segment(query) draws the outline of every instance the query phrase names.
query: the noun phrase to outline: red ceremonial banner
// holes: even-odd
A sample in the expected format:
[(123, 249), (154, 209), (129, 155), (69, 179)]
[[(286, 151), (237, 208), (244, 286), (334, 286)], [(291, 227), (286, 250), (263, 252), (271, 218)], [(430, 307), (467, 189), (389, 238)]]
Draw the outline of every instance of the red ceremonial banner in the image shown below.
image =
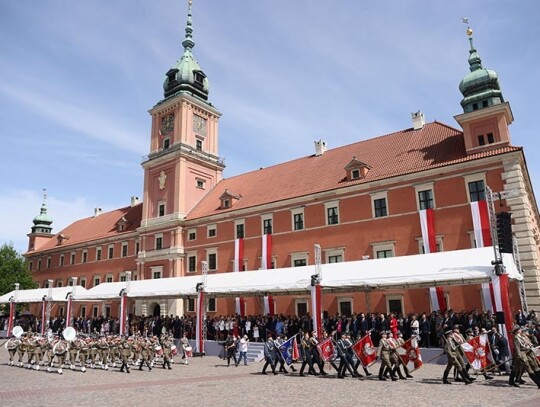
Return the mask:
[(396, 349), (402, 361), (407, 368), (411, 372), (420, 368), (423, 364), (420, 349), (418, 345), (418, 341), (416, 337), (414, 337), (409, 340), (405, 342)]
[(331, 338), (327, 338), (321, 342), (317, 345), (317, 348), (322, 359), (326, 362), (330, 361), (333, 357), (335, 352), (334, 345)]
[(300, 357), (298, 346), (296, 338), (296, 336), (293, 341), (293, 345), (292, 358), (294, 360), (298, 360)]
[(368, 367), (376, 361), (377, 357), (377, 351), (373, 344), (372, 340), (370, 335), (367, 335), (360, 339), (351, 347), (357, 357), (361, 362), (364, 367)]
[(487, 333), (473, 338), (466, 342), (461, 345), (462, 349), (463, 349), (467, 358), (473, 369), (478, 370), (484, 369), (488, 366), (493, 363), (493, 359), (490, 351), (488, 338)]

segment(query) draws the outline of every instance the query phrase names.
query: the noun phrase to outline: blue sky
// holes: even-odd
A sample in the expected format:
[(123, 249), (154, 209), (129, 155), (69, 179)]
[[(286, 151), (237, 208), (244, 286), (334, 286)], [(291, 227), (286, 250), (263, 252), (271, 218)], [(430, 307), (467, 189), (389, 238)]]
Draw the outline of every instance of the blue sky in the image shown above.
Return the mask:
[[(511, 104), (515, 119), (511, 129), (513, 145), (524, 146), (533, 183), (540, 186), (540, 162), (535, 158), (538, 151), (538, 113), (540, 41), (540, 1), (453, 1), (413, 0), (409, 1), (297, 0), (193, 0), (194, 55), (210, 80), (210, 100), (223, 114), (220, 123), (220, 155), (226, 158), (226, 177), (313, 153), (313, 141), (324, 138), (331, 148), (411, 127), (410, 113), (422, 109), (428, 121), (438, 120), (457, 127), (453, 116), (461, 112), (458, 84), (467, 72), (468, 43), (461, 17), (469, 17), (483, 66), (498, 72), (504, 96)], [(62, 0), (0, 0), (0, 135), (2, 142), (0, 197), (0, 243), (12, 242), (19, 251), (25, 251), (33, 217), (39, 213), (43, 188), (47, 188), (49, 209), (55, 233), (77, 219), (93, 215), (94, 206), (107, 210), (128, 205), (131, 195), (141, 196), (143, 187), (142, 156), (149, 152), (150, 117), (147, 112), (163, 95), (164, 74), (181, 55), (188, 0), (102, 0), (84, 1)]]

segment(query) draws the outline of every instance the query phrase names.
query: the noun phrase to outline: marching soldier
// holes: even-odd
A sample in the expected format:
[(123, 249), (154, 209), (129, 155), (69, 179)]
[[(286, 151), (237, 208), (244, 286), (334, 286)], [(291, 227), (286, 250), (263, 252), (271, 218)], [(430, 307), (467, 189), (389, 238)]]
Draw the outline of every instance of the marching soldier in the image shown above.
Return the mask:
[[(396, 349), (405, 343), (402, 332), (398, 331), (397, 334), (397, 339), (395, 340), (396, 344)], [(399, 364), (402, 365), (405, 373), (405, 377), (408, 378), (413, 378), (413, 377), (407, 367), (403, 362), (401, 358), (397, 358), (399, 359)], [(399, 366), (397, 368), (399, 371)]]
[(447, 355), (447, 365), (444, 371), (443, 378), (443, 384), (453, 384), (448, 381), (448, 375), (452, 367), (456, 368), (455, 369), (462, 378), (466, 385), (472, 383), (472, 380), (469, 380), (467, 373), (465, 371), (465, 366), (461, 357), (460, 356), (458, 348), (459, 346), (454, 339), (452, 330), (445, 331), (446, 339), (444, 349)]
[(327, 375), (327, 373), (324, 369), (325, 362), (322, 356), (319, 352), (318, 346), (319, 342), (316, 336), (316, 331), (312, 331), (312, 333), (310, 339), (312, 347), (311, 346), (312, 353), (312, 357), (313, 363), (318, 365), (319, 369), (321, 375)]
[(309, 365), (308, 374), (319, 375), (314, 369), (311, 350), (312, 344), (310, 340), (310, 337), (307, 331), (301, 341), (302, 354), (303, 362), (300, 371), (299, 375), (304, 377), (304, 372), (306, 365)]
[(138, 348), (140, 352), (141, 358), (140, 364), (139, 366), (139, 370), (143, 371), (142, 367), (145, 363), (150, 372), (152, 370), (152, 366), (151, 366), (149, 358), (150, 356), (150, 349), (151, 344), (146, 342), (143, 338), (141, 338), (138, 343)]
[(381, 332), (382, 337), (379, 343), (378, 353), (380, 357), (381, 361), (381, 365), (379, 371), (379, 380), (384, 381), (387, 379), (383, 375), (386, 369), (388, 369), (392, 381), (396, 381), (398, 379), (394, 375), (392, 369), (390, 356), (392, 349), (391, 345), (388, 340), (386, 331)]
[(387, 340), (389, 343), (391, 348), (390, 353), (390, 360), (393, 367), (392, 373), (395, 378), (396, 372), (400, 380), (406, 380), (406, 377), (401, 373), (400, 364), (401, 360), (398, 353), (397, 348), (399, 345), (396, 339), (393, 338), (391, 331), (387, 331)]
[(532, 346), (530, 346), (530, 342), (524, 337), (519, 326), (515, 326), (513, 330), (514, 334), (514, 338), (513, 343), (514, 343), (513, 368), (509, 380), (509, 385), (516, 387), (520, 387), (515, 381), (519, 381), (523, 372), (527, 372), (535, 384), (540, 388), (540, 382), (538, 374), (539, 372), (535, 372), (536, 362), (532, 362), (529, 357), (529, 352), (532, 352)]
[(227, 366), (230, 366), (231, 357), (232, 359), (233, 357), (234, 363), (237, 367), (238, 361), (236, 355), (236, 351), (237, 343), (236, 339), (234, 335), (229, 335), (226, 341), (225, 346), (227, 353), (226, 358), (227, 356)]
[(350, 373), (353, 378), (359, 375), (352, 367), (349, 352), (352, 345), (348, 339), (347, 333), (343, 333), (336, 343), (336, 347), (338, 355), (340, 362), (338, 367), (337, 376), (339, 378), (345, 378), (346, 376), (345, 369)]
[(13, 366), (15, 362), (14, 359), (17, 352), (17, 348), (21, 343), (20, 339), (13, 337), (7, 341), (6, 346), (7, 349), (9, 354), (9, 361), (8, 366)]
[(133, 339), (131, 337), (126, 340), (127, 339), (122, 339), (119, 344), (120, 355), (122, 363), (121, 366), (120, 371), (124, 373), (124, 367), (129, 375), (130, 371), (128, 361), (129, 356), (131, 355)]
[(262, 370), (262, 374), (267, 374), (266, 371), (267, 367), (270, 365), (274, 375), (278, 374), (275, 369), (276, 360), (277, 354), (276, 355), (277, 350), (273, 340), (272, 336), (270, 335), (265, 343), (264, 348), (264, 352), (265, 364)]
[(163, 370), (167, 367), (170, 371), (171, 367), (171, 363), (170, 363), (172, 352), (171, 354), (171, 349), (172, 341), (169, 337), (165, 336), (163, 336), (161, 343), (161, 344), (163, 351)]
[[(280, 365), (278, 371), (283, 373), (288, 374), (288, 371), (285, 366), (285, 361), (281, 352), (279, 348), (284, 342), (284, 341), (281, 335), (277, 334), (276, 339), (274, 342), (276, 347), (277, 359)], [(291, 365), (290, 367), (293, 372), (296, 372), (295, 366)]]

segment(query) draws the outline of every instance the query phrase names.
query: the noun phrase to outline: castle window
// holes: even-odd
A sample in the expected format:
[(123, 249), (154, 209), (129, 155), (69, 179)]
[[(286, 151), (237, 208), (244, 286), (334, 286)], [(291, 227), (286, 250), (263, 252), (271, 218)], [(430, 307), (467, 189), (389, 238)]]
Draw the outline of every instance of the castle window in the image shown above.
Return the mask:
[(207, 228), (207, 237), (214, 237), (218, 234), (217, 233), (216, 225), (208, 225)]
[(70, 263), (71, 265), (75, 264), (75, 252), (72, 252), (70, 258)]
[(189, 230), (188, 233), (188, 240), (192, 241), (195, 240), (196, 240), (196, 229), (192, 229), (194, 230)]
[(242, 238), (244, 238), (245, 232), (245, 227), (244, 223), (239, 223), (237, 224), (236, 225), (236, 237), (237, 239)]
[(473, 103), (472, 107), (473, 111), (478, 110), (478, 105), (477, 103)]
[(488, 101), (486, 100), (485, 99), (482, 103), (482, 107), (484, 108), (488, 107)]
[(114, 246), (112, 245), (111, 244), (108, 248), (108, 259), (113, 259), (114, 255)]
[(171, 139), (168, 138), (164, 139), (163, 144), (163, 149), (169, 149), (170, 145), (170, 140)]
[(159, 234), (155, 236), (155, 250), (161, 250), (163, 247), (163, 236), (160, 234)]
[(269, 219), (264, 219), (263, 224), (263, 234), (272, 234), (272, 220), (271, 218)]
[(188, 257), (188, 272), (196, 272), (196, 267), (197, 259), (196, 255), (191, 255), (189, 256)]
[(186, 300), (186, 308), (187, 312), (195, 312), (195, 299), (193, 298), (189, 298), (187, 299)]
[(122, 243), (122, 257), (127, 257), (128, 253), (128, 243)]
[(79, 284), (84, 288), (86, 288), (86, 278), (82, 278), (81, 277), (80, 282)]
[(488, 144), (490, 144), (494, 143), (494, 137), (493, 133), (489, 133), (488, 132), (487, 137)]
[(28, 264), (28, 270), (31, 271), (32, 271), (33, 263), (31, 260)]
[(292, 217), (292, 229), (295, 231), (304, 229), (304, 208), (299, 208), (291, 211)]
[(99, 247), (96, 250), (96, 261), (100, 261), (102, 258), (102, 249), (103, 248)]
[(204, 189), (205, 181), (201, 179), (197, 179), (196, 182), (196, 184), (197, 188), (202, 189)]
[(469, 192), (470, 196), (470, 200), (471, 202), (480, 201), (485, 199), (485, 191), (484, 182), (483, 180), (479, 180), (477, 181), (473, 181), (468, 183)]
[(59, 266), (62, 267), (64, 266), (64, 259), (65, 259), (64, 255), (61, 255), (59, 259)]
[(94, 277), (94, 287), (99, 285), (100, 283), (100, 277)]
[(87, 261), (88, 254), (86, 250), (85, 249), (82, 253), (82, 263), (86, 263)]
[(196, 150), (198, 151), (202, 151), (203, 147), (203, 143), (202, 140), (198, 139), (196, 139)]
[(211, 270), (216, 270), (217, 268), (217, 253), (213, 252), (214, 253), (208, 253), (208, 269)]
[(47, 259), (47, 269), (50, 269), (51, 265), (51, 259), (49, 256)]
[(40, 258), (38, 261), (38, 263), (37, 270), (41, 270), (41, 268), (42, 262)]
[(431, 189), (426, 190), (418, 191), (418, 197), (419, 209), (421, 210), (434, 208), (433, 197), (433, 193)]
[(158, 216), (161, 217), (165, 215), (165, 203), (159, 203), (158, 206)]
[(225, 209), (230, 207), (230, 200), (228, 199), (224, 199), (223, 202), (223, 208)]
[(479, 135), (478, 138), (478, 142), (479, 146), (481, 146), (485, 145), (484, 135), (483, 137), (483, 135)]
[(108, 283), (112, 283), (113, 281), (113, 276), (112, 274), (108, 274), (106, 277), (105, 282)]
[(375, 218), (376, 217), (384, 217), (388, 215), (387, 209), (386, 198), (381, 198), (377, 199), (374, 199), (373, 203), (374, 207)]
[(214, 298), (209, 298), (208, 301), (207, 312), (216, 312), (216, 299)]

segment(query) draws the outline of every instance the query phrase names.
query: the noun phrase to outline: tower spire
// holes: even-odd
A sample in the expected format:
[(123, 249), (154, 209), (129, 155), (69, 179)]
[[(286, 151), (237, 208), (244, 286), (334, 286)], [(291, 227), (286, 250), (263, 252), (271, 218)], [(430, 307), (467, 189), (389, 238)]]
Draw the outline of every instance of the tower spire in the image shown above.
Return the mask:
[(182, 44), (184, 47), (185, 51), (191, 51), (195, 45), (194, 41), (192, 39), (192, 35), (193, 31), (192, 26), (192, 0), (188, 0), (188, 12), (186, 25), (185, 32), (185, 38)]
[(47, 211), (46, 198), (47, 200), (47, 191), (44, 187), (43, 192), (43, 200), (40, 211), (40, 214), (34, 218), (33, 222), (34, 226), (32, 228), (32, 233), (51, 233), (52, 229), (51, 225), (53, 220), (48, 216)]

